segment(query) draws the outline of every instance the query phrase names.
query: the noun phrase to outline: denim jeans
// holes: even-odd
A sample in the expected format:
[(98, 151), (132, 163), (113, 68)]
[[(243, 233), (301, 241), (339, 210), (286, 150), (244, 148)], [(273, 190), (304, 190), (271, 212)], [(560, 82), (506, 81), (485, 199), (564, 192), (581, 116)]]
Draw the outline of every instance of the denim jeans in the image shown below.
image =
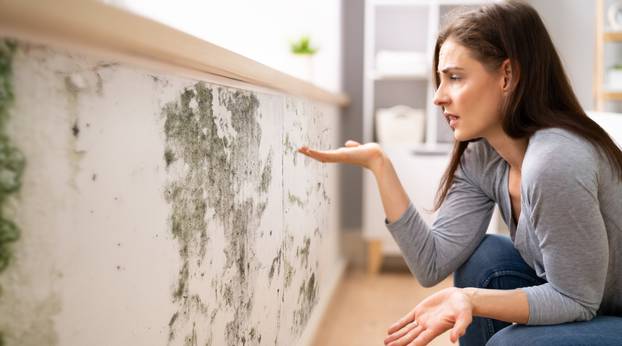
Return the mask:
[[(460, 346), (505, 345), (518, 345), (522, 346), (535, 345), (555, 346), (560, 345), (622, 345), (622, 317), (604, 316), (598, 316), (590, 321), (541, 326), (513, 325), (509, 323), (487, 318), (475, 317), (464, 335), (460, 339)], [(486, 235), (478, 247), (467, 261), (454, 273), (454, 282), (456, 287), (472, 287), (494, 289), (511, 289), (542, 284), (546, 281), (538, 277), (534, 271), (524, 261), (508, 237), (496, 235)]]

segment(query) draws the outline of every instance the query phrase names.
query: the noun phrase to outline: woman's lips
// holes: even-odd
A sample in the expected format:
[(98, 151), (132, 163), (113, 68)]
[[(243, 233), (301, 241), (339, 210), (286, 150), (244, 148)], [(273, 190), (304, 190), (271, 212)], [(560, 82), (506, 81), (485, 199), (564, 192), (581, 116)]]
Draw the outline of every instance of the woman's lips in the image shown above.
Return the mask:
[(459, 117), (453, 114), (445, 113), (445, 116), (449, 123), (449, 126), (453, 128), (454, 128), (458, 121)]

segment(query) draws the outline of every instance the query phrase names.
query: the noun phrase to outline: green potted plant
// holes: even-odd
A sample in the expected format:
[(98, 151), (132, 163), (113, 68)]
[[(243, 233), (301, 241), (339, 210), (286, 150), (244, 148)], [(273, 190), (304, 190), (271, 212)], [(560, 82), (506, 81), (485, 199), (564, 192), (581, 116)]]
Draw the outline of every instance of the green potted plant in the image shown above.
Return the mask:
[(307, 35), (303, 35), (299, 40), (290, 42), (291, 52), (296, 55), (303, 55), (312, 56), (317, 52), (317, 48), (311, 46), (310, 37)]
[(295, 74), (300, 78), (313, 82), (313, 57), (317, 52), (319, 48), (312, 46), (311, 39), (308, 35), (303, 35), (298, 40), (290, 41), (290, 51), (293, 55), (296, 66), (295, 70)]

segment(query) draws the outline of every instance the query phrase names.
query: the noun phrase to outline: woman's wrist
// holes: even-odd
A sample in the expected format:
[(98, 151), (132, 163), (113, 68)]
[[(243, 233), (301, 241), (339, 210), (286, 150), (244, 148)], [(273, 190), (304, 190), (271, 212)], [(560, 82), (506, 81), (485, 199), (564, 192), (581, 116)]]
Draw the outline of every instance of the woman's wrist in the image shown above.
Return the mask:
[(473, 287), (468, 287), (466, 288), (461, 288), (461, 291), (468, 299), (472, 308), (472, 315), (475, 316), (480, 316), (478, 315), (477, 302), (477, 295), (478, 289)]
[(367, 168), (377, 177), (382, 174), (383, 170), (391, 164), (390, 160), (381, 148), (374, 156), (370, 161), (369, 165)]

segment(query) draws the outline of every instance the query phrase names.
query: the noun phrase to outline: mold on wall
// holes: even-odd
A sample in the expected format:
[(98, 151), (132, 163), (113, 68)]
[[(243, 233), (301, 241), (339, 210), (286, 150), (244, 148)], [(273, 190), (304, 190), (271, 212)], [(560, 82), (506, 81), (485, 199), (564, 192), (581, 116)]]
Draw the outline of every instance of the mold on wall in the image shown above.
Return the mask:
[[(167, 165), (171, 170), (183, 164), (183, 174), (168, 184), (166, 195), (172, 207), (171, 230), (178, 242), (182, 266), (173, 299), (180, 309), (171, 318), (169, 339), (173, 343), (177, 339), (176, 331), (182, 323), (188, 323), (196, 313), (213, 313), (214, 318), (223, 308), (233, 311), (233, 319), (227, 323), (225, 333), (226, 343), (230, 345), (259, 344), (261, 337), (255, 326), (247, 321), (254, 302), (254, 295), (249, 285), (254, 275), (250, 264), (254, 264), (255, 230), (265, 210), (271, 178), (272, 162), (272, 151), (263, 159), (259, 152), (262, 135), (258, 111), (260, 107), (258, 99), (253, 93), (222, 87), (209, 87), (205, 83), (199, 82), (184, 90), (179, 99), (166, 104), (163, 110), (166, 121), (164, 126), (167, 146), (165, 150), (177, 159)], [(205, 219), (208, 209), (221, 227), (226, 244), (224, 248), (225, 260), (223, 272), (232, 276), (230, 281), (213, 285), (220, 304), (209, 306), (204, 298), (190, 288), (190, 273), (203, 275), (208, 266), (201, 266), (206, 258), (206, 247), (210, 237)], [(188, 341), (196, 340), (197, 326), (193, 321), (190, 334), (182, 337)], [(227, 119), (214, 112), (213, 103), (217, 103), (226, 109)], [(257, 193), (241, 198), (241, 189), (251, 186)], [(221, 126), (227, 121), (229, 126)]]
[[(120, 344), (179, 345), (296, 345), (307, 329), (320, 301), (327, 298), (325, 288), (341, 258), (337, 244), (336, 169), (307, 159), (295, 152), (301, 144), (329, 148), (336, 144), (338, 118), (336, 108), (284, 94), (190, 76), (176, 76), (46, 47), (19, 42), (15, 57), (15, 115), (9, 127), (28, 161), (15, 219), (23, 234), (19, 242), (12, 244), (17, 259), (10, 275), (0, 276), (0, 286), (7, 286), (6, 301), (0, 295), (0, 329), (6, 327), (6, 345), (99, 345)], [(24, 336), (32, 325), (43, 326), (37, 335)], [(9, 321), (7, 310), (16, 312)]]
[[(12, 80), (12, 63), (16, 45), (15, 41), (5, 40), (0, 40), (0, 276), (11, 263), (13, 250), (11, 244), (17, 241), (20, 236), (19, 228), (12, 219), (7, 207), (8, 199), (21, 188), (21, 179), (25, 165), (25, 161), (23, 155), (13, 144), (7, 132), (6, 125), (9, 120), (9, 112), (14, 99)], [(0, 328), (0, 345), (4, 345), (4, 333)], [(3, 293), (2, 286), (0, 286), (0, 300), (3, 299)]]
[(16, 48), (16, 43), (9, 40), (0, 40), (0, 274), (10, 264), (12, 251), (10, 244), (19, 238), (19, 229), (15, 223), (6, 215), (5, 206), (8, 198), (19, 190), (21, 185), (21, 178), (25, 165), (25, 161), (21, 152), (13, 145), (11, 140), (6, 131), (6, 125), (9, 119), (9, 110), (12, 104), (14, 98), (12, 85), (11, 81), (12, 77), (12, 63), (14, 52)]

